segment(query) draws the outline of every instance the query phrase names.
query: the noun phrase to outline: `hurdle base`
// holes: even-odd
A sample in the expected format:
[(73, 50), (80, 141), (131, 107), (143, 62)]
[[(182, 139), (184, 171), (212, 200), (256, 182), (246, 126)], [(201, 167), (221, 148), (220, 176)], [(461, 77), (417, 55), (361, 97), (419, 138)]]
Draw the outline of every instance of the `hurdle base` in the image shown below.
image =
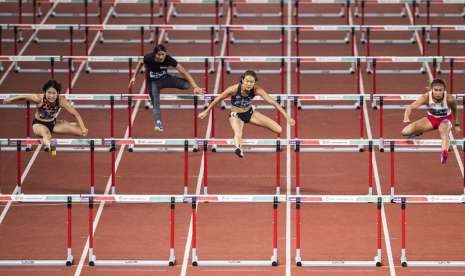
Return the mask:
[(402, 266), (407, 267), (407, 266), (412, 267), (465, 267), (465, 261), (407, 261), (407, 260), (404, 262), (402, 262)]
[(205, 261), (199, 260), (197, 260), (192, 262), (193, 267), (194, 266), (277, 266), (278, 264), (276, 260), (203, 260)]
[[(184, 152), (184, 148), (182, 147), (141, 147), (133, 146), (130, 151), (131, 152), (175, 152)], [(199, 150), (194, 148), (189, 148), (189, 152), (196, 152)]]
[[(272, 152), (276, 152), (276, 148), (274, 147), (242, 147), (244, 153), (253, 153)], [(236, 148), (228, 147), (220, 147), (222, 146), (215, 145), (215, 151), (213, 152), (224, 153), (233, 153), (235, 149)]]
[(359, 106), (357, 105), (309, 105), (301, 104), (299, 108), (299, 109), (304, 110), (335, 110), (333, 109), (340, 110), (354, 110), (359, 109)]
[(360, 146), (354, 147), (338, 147), (332, 146), (334, 147), (301, 147), (300, 151), (303, 152), (363, 152), (364, 150), (365, 149), (358, 147)]
[(235, 9), (233, 12), (233, 16), (236, 18), (272, 18), (281, 17), (283, 13), (279, 12), (259, 13), (253, 13), (237, 12)]
[(176, 262), (172, 260), (138, 260), (128, 259), (126, 260), (94, 260), (94, 266), (173, 266)]
[[(364, 13), (364, 17), (367, 18), (377, 18), (381, 17), (386, 18), (398, 18), (398, 17), (402, 18), (406, 17), (407, 14), (405, 8), (401, 8), (403, 9), (399, 12), (395, 13)], [(357, 8), (354, 13), (354, 15), (357, 19), (358, 18), (362, 17), (361, 13), (360, 13)]]
[(69, 260), (0, 260), (0, 266), (68, 266), (68, 265)]
[[(298, 17), (301, 18), (343, 18), (345, 15), (344, 9), (341, 9), (341, 11), (337, 13), (309, 13), (311, 12), (305, 13), (299, 12)], [(296, 14), (297, 13), (293, 12), (293, 16), (296, 16)]]
[(297, 261), (296, 264), (297, 266), (322, 267), (377, 267), (381, 265), (382, 264), (378, 261), (374, 260), (375, 261)]
[[(397, 147), (395, 150), (395, 152), (438, 152), (438, 154), (441, 150), (441, 148), (439, 147)], [(390, 152), (390, 150), (385, 150), (385, 152)]]

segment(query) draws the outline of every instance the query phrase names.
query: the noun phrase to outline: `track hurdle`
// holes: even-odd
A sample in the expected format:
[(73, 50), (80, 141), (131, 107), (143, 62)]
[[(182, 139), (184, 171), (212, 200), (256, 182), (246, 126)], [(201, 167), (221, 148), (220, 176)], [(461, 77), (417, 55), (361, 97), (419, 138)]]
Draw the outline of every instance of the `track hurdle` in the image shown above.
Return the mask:
[[(374, 266), (378, 267), (382, 265), (381, 246), (381, 210), (383, 201), (383, 197), (369, 196), (338, 196), (304, 195), (300, 196), (288, 195), (288, 201), (295, 202), (295, 214), (296, 222), (295, 226), (296, 230), (296, 244), (295, 261), (297, 266), (335, 266), (339, 267), (344, 266), (354, 266), (358, 267), (365, 266)], [(365, 261), (329, 260), (331, 261), (306, 261), (302, 260), (301, 249), (301, 204), (305, 203), (377, 203), (376, 222), (376, 233), (377, 231), (376, 239), (377, 249), (376, 254), (373, 260)]]
[[(412, 7), (415, 7), (416, 1), (407, 0), (381, 1), (377, 0), (373, 1), (369, 0), (361, 0), (359, 1), (355, 0), (355, 5), (354, 15), (356, 18), (360, 18), (361, 24), (364, 24), (366, 18), (405, 18), (407, 15), (407, 11), (404, 5), (412, 2)], [(372, 6), (375, 4), (385, 4), (396, 5), (400, 5), (400, 12), (367, 12), (368, 6)], [(422, 1), (417, 1), (420, 2)]]
[[(112, 162), (111, 165), (112, 185), (112, 191), (115, 192), (115, 157), (116, 145), (113, 143), (106, 143), (110, 145), (107, 147), (102, 139), (54, 139), (56, 143), (56, 148), (54, 149), (58, 152), (90, 152), (90, 192), (92, 195), (95, 191), (95, 161), (94, 163), (95, 156), (95, 152), (111, 152), (111, 158)], [(16, 147), (16, 185), (17, 193), (22, 193), (21, 170), (22, 167), (21, 150), (27, 150), (42, 143), (40, 139), (10, 138), (12, 139), (0, 139), (0, 151), (12, 151)]]
[[(0, 18), (3, 17), (17, 17), (19, 25), (23, 22), (23, 16), (30, 17), (31, 17), (34, 25), (36, 21), (36, 17), (38, 17), (42, 16), (42, 11), (41, 13), (40, 6), (38, 8), (37, 5), (38, 4), (36, 0), (29, 1), (25, 0), (20, 1), (14, 0), (1, 0), (0, 4), (16, 4), (17, 6), (17, 12), (0, 12)], [(32, 11), (30, 12), (24, 12), (24, 4), (28, 4), (26, 3), (31, 3), (32, 5)]]
[[(138, 12), (140, 13), (130, 12), (120, 12), (116, 10), (117, 6), (113, 3), (111, 7), (111, 16), (114, 18), (150, 18), (150, 24), (155, 24), (155, 18), (160, 18), (164, 16), (164, 5), (163, 7), (164, 2), (156, 0), (142, 0), (130, 1), (123, 0), (125, 1), (118, 1), (118, 4), (128, 4), (132, 5), (137, 4), (149, 4), (149, 9), (148, 13), (144, 13)], [(155, 13), (155, 8), (156, 4), (158, 7), (158, 12)]]
[(197, 152), (199, 143), (196, 139), (105, 139), (105, 143), (110, 144), (114, 144), (115, 146), (122, 145), (127, 145), (130, 152), (183, 152), (183, 186), (184, 194), (188, 194), (188, 186), (189, 180), (188, 176), (189, 168), (189, 152)]
[[(229, 10), (231, 17), (231, 24), (233, 24), (233, 18), (280, 18), (281, 25), (284, 25), (284, 4), (286, 4), (288, 0), (229, 0)], [(252, 13), (242, 12), (239, 11), (238, 8), (239, 5), (246, 5), (248, 4), (264, 4), (268, 5), (275, 4), (279, 4), (279, 8), (280, 8), (279, 12)]]
[(293, 145), (295, 153), (295, 184), (296, 194), (299, 195), (301, 186), (300, 171), (301, 166), (300, 157), (300, 152), (362, 152), (365, 150), (365, 146), (368, 146), (368, 187), (368, 195), (372, 195), (373, 185), (373, 167), (372, 162), (374, 146), (379, 145), (379, 140), (359, 139), (292, 139), (288, 141), (289, 145)]
[(71, 266), (74, 262), (74, 258), (72, 254), (72, 209), (73, 197), (65, 195), (52, 195), (48, 196), (44, 195), (0, 195), (0, 202), (43, 203), (45, 202), (50, 203), (66, 203), (67, 212), (66, 219), (66, 259), (48, 259), (44, 260), (44, 259), (39, 260), (35, 259), (7, 260), (0, 260), (0, 266)]
[[(90, 266), (173, 266), (176, 264), (176, 260), (174, 248), (175, 222), (175, 207), (176, 203), (184, 202), (184, 196), (154, 195), (93, 195), (88, 197), (89, 207), (89, 244), (88, 261)], [(94, 243), (94, 201), (121, 203), (170, 203), (170, 216), (169, 220), (170, 226), (169, 231), (170, 235), (169, 250), (169, 256), (167, 260), (159, 260), (109, 259), (97, 259), (97, 258), (94, 252), (95, 248)]]
[[(214, 23), (217, 27), (220, 23), (219, 19), (223, 17), (223, 8), (224, 0), (171, 0), (171, 1), (164, 1), (164, 6), (168, 5), (168, 2), (172, 3), (172, 17), (185, 18), (214, 18)], [(165, 43), (200, 44), (215, 44), (220, 41), (219, 34), (218, 30), (211, 29), (210, 39), (195, 39), (171, 38), (170, 39), (168, 29), (165, 33)], [(206, 7), (200, 13), (192, 12), (180, 12), (178, 9), (182, 3), (182, 5), (189, 4), (195, 4), (197, 5), (202, 4), (203, 7)], [(213, 12), (209, 12), (206, 8), (212, 6), (210, 5), (214, 4), (214, 8)], [(213, 50), (210, 55), (214, 56)], [(165, 20), (165, 25), (167, 22)]]
[[(191, 196), (192, 206), (192, 265), (195, 266), (278, 266), (277, 236), (278, 216), (278, 203), (285, 200), (284, 196), (268, 195), (218, 195), (198, 196), (194, 195)], [(236, 202), (243, 203), (273, 203), (272, 238), (272, 255), (270, 260), (206, 260), (200, 259), (197, 253), (197, 227), (198, 205), (203, 202), (216, 203), (232, 203)]]
[[(281, 147), (287, 145), (287, 140), (281, 139), (243, 139), (241, 145), (244, 152), (256, 152), (260, 153), (267, 152), (275, 152), (276, 170), (276, 194), (280, 193), (281, 180), (280, 182), (281, 174), (280, 172), (281, 168)], [(205, 139), (203, 140), (197, 140), (197, 142), (203, 149), (204, 159), (203, 165), (204, 165), (203, 188), (204, 194), (208, 194), (208, 147), (212, 145), (212, 150), (215, 152), (233, 152), (235, 148), (233, 139)]]
[[(384, 145), (383, 147), (389, 146), (390, 164), (390, 188), (391, 196), (395, 196), (395, 187), (396, 183), (395, 176), (395, 152), (440, 152), (441, 148), (441, 139), (387, 139), (385, 140), (380, 140), (380, 146)], [(455, 139), (450, 141), (450, 146), (461, 146), (465, 156), (465, 139)], [(464, 195), (465, 193), (465, 177), (463, 183)], [(463, 165), (465, 161), (462, 160)], [(381, 150), (385, 152), (385, 149)]]
[[(51, 15), (52, 17), (63, 18), (83, 18), (85, 24), (89, 24), (89, 18), (97, 18), (99, 23), (101, 24), (103, 20), (102, 16), (103, 14), (103, 2), (107, 0), (67, 0), (63, 3), (74, 4), (82, 4), (83, 11), (78, 13), (70, 12), (59, 12), (53, 11)], [(93, 12), (89, 12), (89, 5), (94, 3), (98, 4), (96, 6), (97, 11)], [(54, 0), (61, 4), (63, 2), (59, 0)]]
[[(316, 1), (312, 0), (308, 1), (302, 0), (294, 0), (294, 10), (293, 14), (295, 23), (299, 25), (299, 19), (302, 18), (342, 18), (347, 17), (346, 21), (347, 25), (349, 24), (348, 19), (349, 18), (348, 13), (350, 7), (351, 1), (337, 1), (339, 0), (331, 1)], [(302, 5), (313, 5), (315, 4), (339, 4), (340, 7), (339, 12), (327, 12), (327, 11), (320, 13), (302, 12)]]
[[(426, 7), (422, 10), (420, 5), (416, 5), (414, 10), (413, 8), (413, 10), (416, 18), (426, 18), (426, 20), (427, 24), (431, 24), (430, 23), (431, 18), (461, 18), (465, 17), (465, 5), (464, 1), (449, 1), (441, 0), (443, 1), (431, 0), (425, 0), (427, 1), (423, 1), (419, 2), (425, 3)], [(432, 12), (432, 4), (436, 4), (436, 6), (441, 6), (441, 4), (446, 4), (448, 3), (459, 4), (463, 4), (462, 10), (463, 11), (459, 13), (445, 12)]]
[(408, 260), (407, 256), (406, 247), (406, 242), (407, 238), (406, 231), (406, 208), (407, 204), (461, 204), (465, 203), (465, 195), (426, 195), (424, 196), (421, 195), (417, 196), (397, 196), (393, 198), (392, 203), (400, 203), (401, 207), (401, 228), (402, 242), (401, 257), (400, 259), (402, 267), (465, 267), (465, 261), (451, 261), (447, 260), (431, 261), (416, 261)]
[[(215, 24), (219, 24), (219, 18), (222, 18), (224, 16), (223, 11), (224, 0), (197, 0), (189, 1), (181, 0), (179, 1), (171, 1), (173, 4), (173, 10), (172, 17), (187, 18), (215, 18)], [(177, 7), (181, 4), (207, 4), (209, 5), (214, 4), (214, 12), (191, 13), (178, 11)]]

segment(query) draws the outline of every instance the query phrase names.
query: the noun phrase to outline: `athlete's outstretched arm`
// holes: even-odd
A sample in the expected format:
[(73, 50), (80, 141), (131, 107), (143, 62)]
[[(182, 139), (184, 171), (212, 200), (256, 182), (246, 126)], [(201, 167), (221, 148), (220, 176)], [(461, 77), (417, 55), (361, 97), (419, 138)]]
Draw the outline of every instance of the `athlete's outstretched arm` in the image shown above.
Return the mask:
[(281, 106), (281, 105), (276, 102), (264, 89), (259, 86), (257, 86), (256, 90), (256, 94), (260, 96), (268, 103), (274, 106), (286, 119), (288, 124), (292, 125), (296, 124), (295, 123), (294, 119), (290, 117), (287, 113)]
[(20, 95), (11, 97), (3, 100), (3, 103), (6, 104), (11, 103), (15, 101), (22, 100), (30, 101), (36, 103), (40, 103), (41, 99), (41, 94), (27, 94), (23, 95)]
[(427, 94), (423, 94), (416, 100), (406, 107), (404, 115), (404, 119), (403, 121), (404, 123), (408, 123), (411, 122), (410, 119), (410, 117), (412, 110), (416, 109), (422, 105), (427, 104), (427, 98), (428, 100)]
[(237, 85), (233, 85), (229, 87), (212, 101), (209, 105), (203, 112), (199, 113), (198, 118), (202, 119), (206, 117), (207, 116), (209, 111), (217, 104), (223, 100), (233, 95), (234, 95), (236, 88), (237, 90)]
[(188, 81), (193, 89), (193, 92), (196, 94), (201, 94), (205, 93), (205, 89), (198, 86), (194, 79), (189, 73), (182, 65), (178, 63), (176, 67), (176, 68), (178, 71), (180, 73), (185, 76), (185, 77)]

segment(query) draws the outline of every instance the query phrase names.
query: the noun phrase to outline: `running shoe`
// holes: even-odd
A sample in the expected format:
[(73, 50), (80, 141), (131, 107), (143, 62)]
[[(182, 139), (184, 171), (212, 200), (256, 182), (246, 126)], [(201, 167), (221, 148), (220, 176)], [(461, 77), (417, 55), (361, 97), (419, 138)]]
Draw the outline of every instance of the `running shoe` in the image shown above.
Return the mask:
[(441, 159), (441, 164), (445, 164), (447, 160), (448, 156), (448, 150), (446, 149), (442, 149), (441, 152), (440, 161)]
[(158, 132), (163, 132), (163, 126), (161, 121), (159, 120), (157, 120), (154, 127), (154, 130)]
[(52, 139), (51, 141), (50, 148), (50, 152), (52, 156), (56, 156), (57, 151), (56, 149), (57, 143), (56, 139)]
[(236, 148), (235, 151), (235, 153), (238, 157), (243, 158), (244, 156), (244, 154), (241, 148)]

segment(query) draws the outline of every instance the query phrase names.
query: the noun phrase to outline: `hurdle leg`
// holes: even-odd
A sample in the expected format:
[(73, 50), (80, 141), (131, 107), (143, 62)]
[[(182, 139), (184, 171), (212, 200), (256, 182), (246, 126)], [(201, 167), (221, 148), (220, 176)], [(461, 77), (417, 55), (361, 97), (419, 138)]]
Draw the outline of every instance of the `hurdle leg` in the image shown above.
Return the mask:
[(93, 251), (94, 247), (93, 226), (93, 217), (94, 219), (93, 212), (93, 199), (91, 196), (89, 199), (89, 247), (88, 258), (89, 266), (95, 266), (96, 256), (95, 256)]
[(198, 258), (196, 248), (197, 229), (196, 210), (196, 199), (195, 196), (192, 200), (192, 240), (191, 244), (192, 248), (192, 265), (194, 266), (198, 266)]
[(394, 156), (395, 148), (394, 141), (391, 141), (390, 144), (390, 192), (391, 196), (394, 196), (395, 192), (395, 184), (394, 165)]
[(203, 163), (204, 167), (204, 175), (203, 179), (204, 189), (204, 194), (208, 194), (208, 158), (207, 160), (208, 152), (208, 144), (207, 140), (205, 140), (203, 141), (204, 161)]
[(16, 145), (16, 166), (17, 168), (16, 175), (17, 193), (20, 194), (22, 193), (21, 184), (21, 168), (22, 164), (21, 159), (21, 141), (19, 140), (17, 140)]
[(271, 265), (273, 266), (277, 266), (278, 264), (278, 252), (277, 245), (278, 233), (277, 235), (278, 227), (278, 211), (277, 213), (278, 205), (278, 197), (275, 196), (274, 198), (273, 207), (273, 254), (271, 257)]
[(66, 264), (67, 266), (71, 266), (74, 262), (74, 258), (72, 254), (72, 200), (71, 196), (68, 196), (67, 203), (67, 255)]
[(171, 196), (170, 211), (170, 249), (168, 263), (169, 266), (174, 266), (176, 263), (176, 259), (174, 250), (174, 246), (175, 226), (175, 198)]
[(382, 265), (382, 243), (381, 238), (382, 240), (381, 233), (381, 223), (382, 223), (381, 219), (382, 219), (381, 213), (382, 207), (382, 197), (378, 197), (377, 208), (377, 254), (374, 259), (375, 261), (376, 266), (378, 267)]
[(95, 193), (95, 164), (94, 159), (95, 151), (94, 140), (91, 140), (90, 143), (90, 193), (93, 194)]
[(302, 266), (301, 250), (300, 239), (301, 225), (300, 208), (301, 210), (300, 196), (296, 198), (295, 220), (296, 242), (295, 240), (296, 246), (295, 261), (297, 266)]
[(402, 240), (401, 259), (401, 264), (404, 268), (405, 267), (407, 266), (406, 247), (406, 203), (406, 199), (404, 196), (401, 200), (401, 216)]

